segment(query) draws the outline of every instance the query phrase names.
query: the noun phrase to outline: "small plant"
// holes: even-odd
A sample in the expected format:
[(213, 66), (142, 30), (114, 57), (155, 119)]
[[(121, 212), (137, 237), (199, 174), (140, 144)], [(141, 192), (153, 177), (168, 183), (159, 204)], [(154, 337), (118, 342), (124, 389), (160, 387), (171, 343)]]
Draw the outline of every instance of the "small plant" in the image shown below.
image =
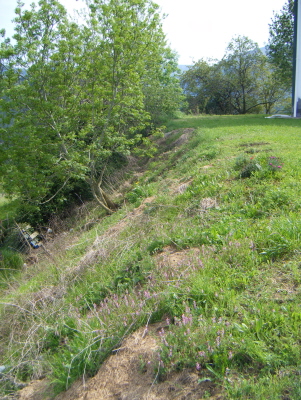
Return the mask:
[(127, 200), (131, 203), (134, 204), (141, 200), (149, 195), (148, 190), (148, 188), (137, 184), (126, 196)]
[(240, 171), (239, 178), (249, 178), (256, 172), (261, 170), (262, 168), (258, 161), (253, 157), (247, 157), (244, 155), (240, 155), (236, 160), (235, 164), (234, 169)]
[(283, 163), (282, 163), (280, 158), (278, 157), (272, 156), (268, 158), (268, 170), (273, 172), (281, 170), (283, 166)]
[(159, 239), (151, 242), (147, 248), (147, 249), (151, 255), (152, 255), (159, 252), (163, 250), (164, 246), (168, 243), (164, 240), (159, 240)]

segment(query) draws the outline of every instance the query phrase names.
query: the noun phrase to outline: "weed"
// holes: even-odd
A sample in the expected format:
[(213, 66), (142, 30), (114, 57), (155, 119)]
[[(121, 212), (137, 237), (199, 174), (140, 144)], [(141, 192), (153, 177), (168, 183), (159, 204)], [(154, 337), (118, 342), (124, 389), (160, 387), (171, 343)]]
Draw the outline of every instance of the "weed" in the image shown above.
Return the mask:
[(154, 240), (148, 245), (147, 249), (151, 255), (161, 251), (163, 250), (164, 246), (165, 246), (169, 243), (165, 240)]
[(148, 196), (148, 192), (149, 193), (146, 187), (143, 187), (139, 185), (136, 185), (131, 191), (127, 193), (126, 197), (129, 202), (134, 204), (135, 203), (140, 200)]
[(273, 172), (277, 171), (283, 168), (283, 164), (280, 159), (279, 157), (272, 156), (268, 158), (268, 169)]
[(240, 155), (236, 160), (235, 162), (234, 169), (240, 171), (239, 176), (239, 178), (250, 178), (253, 174), (254, 176), (255, 172), (260, 171), (262, 168), (258, 161), (253, 157), (249, 157), (249, 158), (243, 155)]

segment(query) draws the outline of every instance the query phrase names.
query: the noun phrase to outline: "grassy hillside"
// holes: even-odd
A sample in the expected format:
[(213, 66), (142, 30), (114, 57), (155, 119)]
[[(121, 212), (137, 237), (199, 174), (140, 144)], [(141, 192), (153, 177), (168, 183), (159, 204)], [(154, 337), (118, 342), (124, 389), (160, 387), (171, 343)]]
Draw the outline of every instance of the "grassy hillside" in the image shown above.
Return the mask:
[(3, 390), (7, 393), (15, 389), (11, 376), (21, 381), (48, 376), (54, 394), (64, 390), (81, 375), (93, 376), (105, 360), (126, 336), (141, 326), (164, 320), (166, 327), (160, 331), (161, 347), (153, 373), (158, 382), (168, 379), (173, 372), (188, 369), (198, 374), (200, 387), (210, 381), (214, 390), (206, 392), (207, 399), (218, 393), (221, 399), (300, 399), (301, 276), (300, 247), (301, 223), (301, 121), (272, 119), (254, 115), (250, 116), (189, 117), (172, 121), (168, 124), (165, 138), (159, 140), (159, 152), (152, 160), (138, 160), (134, 170), (125, 171), (122, 187), (127, 189), (124, 205), (113, 216), (105, 216), (99, 208), (84, 206), (78, 212), (75, 222), (44, 245), (46, 250), (30, 254), (33, 265), (27, 261), (22, 273), (10, 276), (1, 291), (0, 365), (6, 366), (5, 373), (1, 375)]

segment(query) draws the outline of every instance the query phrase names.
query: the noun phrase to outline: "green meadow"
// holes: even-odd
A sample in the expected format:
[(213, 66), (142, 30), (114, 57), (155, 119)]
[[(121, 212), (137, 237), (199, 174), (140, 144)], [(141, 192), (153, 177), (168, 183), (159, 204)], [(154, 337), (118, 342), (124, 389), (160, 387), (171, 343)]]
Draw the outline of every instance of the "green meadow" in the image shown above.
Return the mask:
[[(33, 264), (27, 262), (28, 254), (17, 255), (18, 261), (1, 276), (0, 326), (0, 362), (11, 375), (24, 382), (46, 376), (54, 395), (68, 388), (72, 382), (84, 375), (93, 376), (103, 362), (127, 336), (137, 328), (164, 320), (167, 328), (160, 333), (159, 361), (153, 369), (157, 383), (168, 379), (169, 375), (185, 369), (198, 373), (200, 386), (209, 381), (223, 399), (301, 399), (300, 377), (301, 369), (301, 254), (301, 121), (297, 119), (267, 119), (260, 115), (244, 116), (191, 116), (170, 121), (166, 124), (166, 137), (158, 140), (158, 152), (152, 159), (136, 159), (139, 171), (128, 168), (119, 184), (127, 183), (119, 210), (107, 217), (100, 208), (92, 204), (86, 205), (87, 212), (77, 215), (63, 232), (58, 232), (47, 252), (40, 249)], [(5, 269), (16, 253), (3, 240), (0, 266)], [(0, 197), (0, 220), (14, 212), (13, 204)], [(11, 381), (3, 380), (2, 395), (11, 393), (16, 389)], [(165, 254), (177, 254), (180, 260), (174, 264)], [(82, 229), (92, 221), (91, 228)]]

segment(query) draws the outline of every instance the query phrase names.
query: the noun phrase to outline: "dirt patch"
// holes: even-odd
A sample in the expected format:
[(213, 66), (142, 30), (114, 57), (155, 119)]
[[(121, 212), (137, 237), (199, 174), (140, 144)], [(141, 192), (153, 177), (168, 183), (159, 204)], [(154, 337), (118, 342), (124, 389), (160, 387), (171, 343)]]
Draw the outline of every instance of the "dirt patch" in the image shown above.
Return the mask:
[(218, 204), (216, 199), (208, 197), (209, 198), (203, 198), (200, 203), (200, 205), (201, 211), (205, 212), (206, 211), (209, 209), (214, 208), (218, 208)]
[(155, 256), (157, 266), (162, 272), (167, 271), (173, 271), (172, 276), (176, 273), (177, 279), (180, 279), (183, 274), (188, 270), (203, 266), (200, 256), (201, 252), (199, 248), (191, 248), (179, 251), (171, 246), (166, 246), (161, 253)]
[(44, 380), (37, 380), (33, 381), (23, 389), (19, 391), (16, 395), (15, 399), (22, 400), (50, 400), (51, 398), (46, 394), (49, 383), (46, 379), (42, 379)]
[[(164, 137), (158, 140), (157, 143), (160, 148), (164, 149), (164, 151), (168, 151), (176, 147), (178, 147), (182, 145), (188, 141), (191, 135), (195, 130), (194, 128), (187, 128), (183, 129), (179, 129), (171, 131), (165, 134)], [(177, 136), (180, 135), (177, 139), (173, 140), (172, 139)]]
[(184, 371), (173, 375), (163, 382), (157, 382), (155, 368), (159, 362), (157, 354), (159, 339), (159, 332), (165, 323), (158, 323), (148, 326), (147, 329), (143, 327), (128, 337), (109, 359), (103, 364), (96, 376), (88, 380), (84, 383), (80, 380), (74, 383), (68, 391), (57, 396), (55, 400), (165, 400), (169, 399), (180, 400), (188, 399), (193, 400), (202, 399), (206, 392), (207, 398), (216, 399), (222, 399), (222, 397), (216, 396), (219, 392), (219, 388), (209, 380), (199, 383), (200, 376), (196, 373), (192, 371)]
[(183, 194), (191, 184), (193, 181), (193, 179), (192, 179), (188, 181), (183, 183), (174, 190), (174, 194)]
[(179, 251), (174, 247), (170, 246), (166, 246), (158, 256), (156, 256), (157, 262), (163, 258), (165, 262), (166, 261), (168, 260), (168, 262), (174, 265), (178, 265), (180, 263), (186, 262), (189, 260), (194, 259), (199, 256), (201, 252), (199, 248), (191, 248), (184, 250)]
[(190, 134), (188, 133), (183, 133), (179, 138), (170, 145), (170, 148), (173, 148), (178, 147), (182, 145), (187, 142), (190, 136)]
[(294, 280), (291, 275), (287, 275), (280, 272), (269, 278), (268, 287), (272, 289), (270, 293), (270, 301), (278, 303), (278, 304), (287, 303), (294, 300), (300, 293), (299, 287)]
[(252, 142), (250, 143), (243, 143), (238, 146), (243, 147), (250, 147), (257, 146), (268, 145), (271, 143), (265, 142)]

